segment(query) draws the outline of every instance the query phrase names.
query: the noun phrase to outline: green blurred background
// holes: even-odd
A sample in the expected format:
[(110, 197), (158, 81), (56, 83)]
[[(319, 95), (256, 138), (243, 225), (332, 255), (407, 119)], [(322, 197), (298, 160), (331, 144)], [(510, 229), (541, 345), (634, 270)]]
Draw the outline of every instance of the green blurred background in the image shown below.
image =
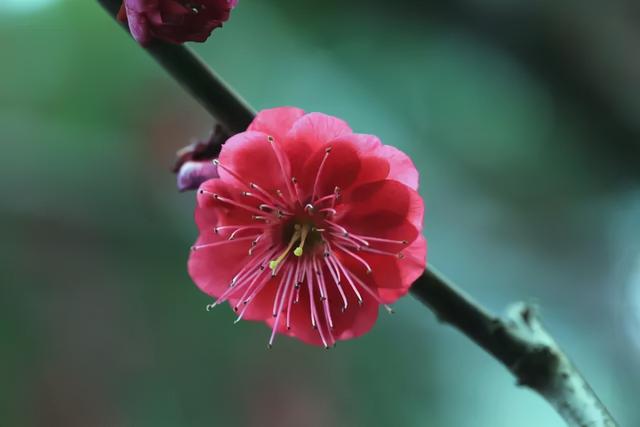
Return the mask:
[[(233, 326), (234, 315), (226, 306), (206, 313), (207, 298), (196, 289), (185, 272), (188, 249), (197, 234), (192, 219), (194, 193), (178, 194), (170, 167), (177, 149), (210, 130), (213, 120), (91, 0), (0, 0), (0, 413), (1, 426), (473, 426), (512, 427), (563, 426), (561, 419), (535, 393), (517, 388), (507, 371), (456, 331), (440, 323), (411, 296), (396, 304), (396, 316), (383, 316), (370, 334), (326, 352), (282, 337), (269, 352), (267, 327), (245, 321)], [(372, 133), (412, 155), (421, 172), (421, 190), (427, 204), (426, 227), (431, 262), (492, 310), (501, 311), (514, 299), (540, 303), (545, 321), (623, 426), (640, 425), (640, 175), (640, 7), (637, 1), (586, 2), (577, 0), (526, 2), (512, 0), (368, 1), (241, 1), (230, 22), (197, 51), (257, 109), (288, 104), (341, 116), (358, 132)]]

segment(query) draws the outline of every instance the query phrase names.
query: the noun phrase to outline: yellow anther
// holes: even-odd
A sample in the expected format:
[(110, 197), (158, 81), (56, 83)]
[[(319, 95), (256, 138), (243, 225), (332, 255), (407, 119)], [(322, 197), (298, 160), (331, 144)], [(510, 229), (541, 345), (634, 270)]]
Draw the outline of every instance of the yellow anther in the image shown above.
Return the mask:
[(303, 248), (301, 247), (297, 247), (296, 249), (295, 247), (294, 254), (295, 256), (300, 257), (303, 253)]
[(275, 271), (282, 260), (283, 261), (295, 243), (300, 237), (299, 225), (295, 224), (297, 225), (293, 228), (296, 230), (292, 236), (290, 242), (286, 248), (276, 259), (269, 262), (269, 267), (275, 275)]

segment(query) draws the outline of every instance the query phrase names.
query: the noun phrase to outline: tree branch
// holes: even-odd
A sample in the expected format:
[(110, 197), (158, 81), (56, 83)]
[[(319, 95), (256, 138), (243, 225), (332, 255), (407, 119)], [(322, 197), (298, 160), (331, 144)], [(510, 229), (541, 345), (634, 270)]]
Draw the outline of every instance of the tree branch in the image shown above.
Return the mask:
[(413, 285), (411, 289), (412, 294), (431, 309), (441, 321), (451, 325), (459, 330), (503, 364), (516, 377), (518, 384), (533, 389), (549, 402), (571, 427), (614, 427), (618, 425), (584, 378), (557, 344), (549, 332), (545, 330), (534, 308), (521, 302), (512, 304), (508, 309), (504, 319), (500, 319), (484, 309), (429, 265), (425, 272)]
[[(586, 381), (562, 351), (552, 337), (543, 327), (534, 309), (523, 303), (512, 304), (503, 320), (487, 311), (429, 266), (425, 272), (411, 287), (411, 293), (433, 311), (440, 320), (455, 327), (499, 361), (513, 373), (519, 384), (533, 389), (549, 402), (571, 427), (615, 427), (617, 424)], [(190, 50), (185, 47), (155, 41), (145, 48), (169, 73), (223, 125), (233, 134), (245, 130), (255, 115), (254, 110), (211, 70)], [(121, 0), (97, 0), (115, 19)]]
[[(234, 92), (232, 88), (218, 76), (190, 49), (184, 46), (166, 43), (158, 40), (154, 40), (143, 48), (182, 85), (196, 100), (232, 134), (244, 131), (253, 119), (255, 112), (241, 96)], [(115, 19), (123, 0), (97, 0), (108, 13)], [(127, 25), (122, 25), (123, 29), (128, 30)]]

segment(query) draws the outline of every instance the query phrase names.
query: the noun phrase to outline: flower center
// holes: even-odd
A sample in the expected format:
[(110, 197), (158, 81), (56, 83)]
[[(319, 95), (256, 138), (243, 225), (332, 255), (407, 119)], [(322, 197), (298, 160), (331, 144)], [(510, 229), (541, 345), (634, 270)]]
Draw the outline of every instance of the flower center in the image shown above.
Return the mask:
[(293, 254), (297, 257), (302, 257), (306, 243), (307, 247), (314, 245), (314, 242), (319, 239), (315, 235), (317, 230), (312, 223), (306, 222), (295, 222), (292, 227), (285, 227), (284, 234), (286, 236), (290, 235), (289, 241), (284, 250), (280, 253), (278, 257), (269, 262), (269, 268), (275, 273), (278, 266), (288, 255), (293, 250)]

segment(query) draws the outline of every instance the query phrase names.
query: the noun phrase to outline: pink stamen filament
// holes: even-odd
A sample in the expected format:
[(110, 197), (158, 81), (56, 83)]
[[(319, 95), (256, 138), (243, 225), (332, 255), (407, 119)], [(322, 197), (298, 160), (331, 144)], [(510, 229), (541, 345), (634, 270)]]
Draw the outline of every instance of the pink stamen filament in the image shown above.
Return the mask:
[(335, 194), (330, 194), (322, 197), (315, 201), (315, 205), (318, 205), (328, 200), (333, 200), (336, 198), (336, 194), (334, 193)]
[[(277, 329), (278, 327), (283, 310), (284, 301), (291, 286), (292, 282), (292, 274), (294, 269), (290, 264), (285, 276), (284, 273), (278, 288), (278, 292), (282, 288), (283, 288), (281, 296), (278, 293), (274, 299), (274, 307), (273, 314), (275, 319), (268, 345), (270, 347), (272, 347)], [(279, 299), (279, 303), (277, 309), (275, 305)]]
[(263, 200), (263, 202), (267, 202), (271, 203), (275, 205), (279, 205), (279, 200), (273, 196), (268, 192), (257, 184), (252, 182), (253, 183), (249, 183), (249, 188), (256, 190), (268, 200)]
[(298, 184), (298, 181), (296, 177), (291, 177), (291, 182), (293, 185), (296, 200), (299, 206), (303, 206), (302, 196), (300, 192), (300, 188)]
[(383, 302), (380, 297), (375, 291), (371, 290), (369, 286), (365, 284), (363, 280), (358, 277), (354, 273), (353, 278), (353, 279), (357, 281), (361, 288), (365, 290), (368, 294), (376, 300), (378, 304), (383, 306), (389, 313), (389, 314), (393, 314), (394, 312), (392, 308), (388, 305)]
[[(257, 229), (264, 228), (265, 228), (265, 225), (257, 225), (253, 226), (250, 226), (242, 227), (232, 232), (228, 238), (228, 240), (235, 240), (237, 236), (237, 234), (243, 231), (254, 229), (259, 228)], [(262, 234), (249, 236), (247, 237), (253, 237), (260, 236), (263, 234), (261, 233)]]
[(361, 295), (352, 279), (349, 271), (344, 266), (335, 256), (331, 255), (328, 259), (332, 261), (336, 267), (339, 267), (347, 281), (350, 284), (351, 288), (356, 296), (358, 301), (358, 304), (362, 304), (363, 300)]
[[(221, 202), (226, 203), (239, 208), (247, 211), (253, 213), (260, 215), (269, 214), (268, 212), (262, 211), (256, 208), (236, 201), (219, 195), (218, 194), (209, 192), (205, 190), (201, 190), (199, 191), (204, 194), (211, 195), (215, 199)], [(272, 219), (277, 219), (277, 216), (271, 215)]]
[(327, 321), (330, 329), (334, 328), (332, 317), (330, 311), (328, 295), (325, 280), (324, 274), (318, 260), (314, 256), (313, 260), (313, 264), (314, 270), (316, 274), (316, 280), (319, 285), (319, 288), (321, 296), (321, 300), (323, 305), (325, 318)]
[(352, 237), (356, 237), (362, 239), (363, 241), (374, 242), (388, 243), (395, 244), (400, 244), (405, 245), (409, 243), (407, 240), (396, 240), (392, 239), (380, 238), (370, 236), (356, 235), (351, 233), (350, 236)]
[(384, 251), (372, 248), (365, 247), (358, 249), (363, 252), (367, 252), (382, 255), (395, 257), (399, 259), (405, 258), (404, 257), (404, 256), (401, 252), (393, 253), (395, 252)]
[(322, 341), (325, 348), (329, 348), (327, 341), (323, 332), (323, 328), (320, 324), (317, 309), (315, 303), (315, 299), (313, 289), (313, 274), (311, 270), (310, 264), (308, 261), (305, 269), (306, 271), (307, 286), (309, 294), (310, 299), (311, 319), (312, 327), (318, 330)]
[(361, 257), (351, 251), (339, 243), (338, 242), (334, 242), (335, 246), (339, 248), (344, 252), (362, 264), (366, 269), (367, 274), (371, 274), (372, 270), (369, 264)]
[(349, 232), (345, 228), (338, 224), (330, 220), (326, 219), (324, 221), (340, 232), (345, 235), (349, 235)]
[(252, 292), (250, 296), (245, 299), (243, 296), (243, 301), (240, 301), (244, 304), (244, 308), (241, 311), (238, 317), (233, 323), (238, 323), (242, 318), (247, 310), (250, 306), (254, 299), (256, 295), (260, 293), (266, 286), (270, 281), (272, 277), (267, 276), (262, 278), (262, 282), (256, 286), (254, 291)]
[(221, 246), (227, 244), (237, 243), (243, 241), (255, 239), (256, 235), (251, 235), (253, 236), (248, 236), (232, 240), (226, 240), (205, 244), (197, 245), (193, 245), (191, 248), (192, 251), (201, 250), (201, 249), (214, 247)]
[(283, 206), (279, 203), (280, 201), (276, 199), (273, 200), (262, 197), (262, 195), (247, 191), (243, 191), (241, 194), (246, 197), (252, 198), (261, 203), (267, 205), (271, 204), (277, 206), (275, 207), (284, 209), (284, 206)]
[(317, 193), (317, 185), (318, 187), (320, 177), (324, 168), (324, 166), (329, 155), (331, 151), (332, 147), (328, 147), (325, 151), (325, 154), (318, 169), (315, 179), (312, 192), (311, 201), (314, 202), (316, 193)]
[(268, 139), (276, 157), (286, 184), (287, 189), (292, 199), (296, 199), (295, 190), (291, 186), (291, 175), (287, 170), (285, 166), (285, 157), (282, 152), (280, 148), (273, 137), (269, 136)]
[(342, 311), (345, 311), (348, 307), (348, 301), (340, 282), (340, 275), (339, 271), (334, 271), (333, 266), (328, 259), (329, 255), (324, 257), (324, 261), (332, 277), (341, 296), (343, 303)]

